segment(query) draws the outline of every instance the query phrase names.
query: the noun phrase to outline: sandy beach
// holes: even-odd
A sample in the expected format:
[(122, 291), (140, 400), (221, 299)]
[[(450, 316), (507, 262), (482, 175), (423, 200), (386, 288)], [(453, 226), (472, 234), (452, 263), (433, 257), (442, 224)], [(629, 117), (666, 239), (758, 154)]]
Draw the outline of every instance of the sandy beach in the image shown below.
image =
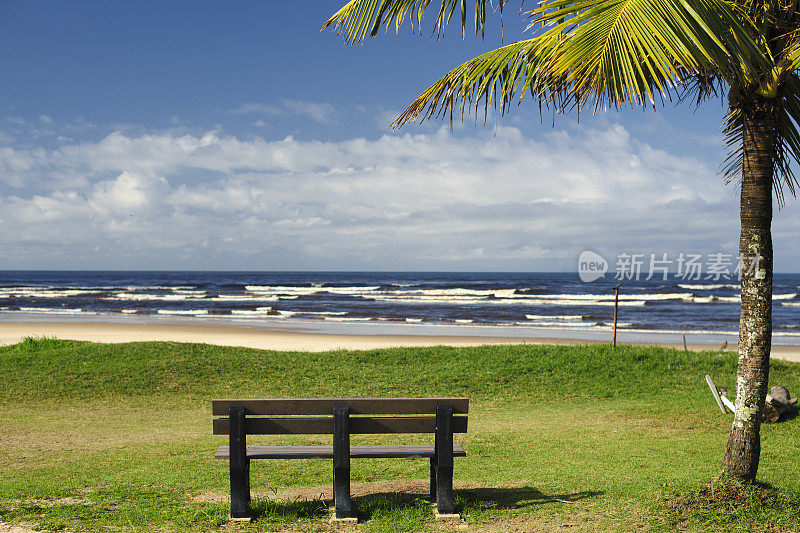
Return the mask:
[[(356, 334), (325, 333), (244, 325), (193, 323), (143, 323), (79, 322), (43, 322), (0, 322), (0, 344), (13, 344), (28, 336), (54, 336), (58, 338), (108, 343), (118, 343), (142, 341), (163, 341), (205, 343), (217, 345), (249, 347), (263, 349), (309, 351), (324, 351), (336, 349), (370, 349), (403, 346), (431, 346), (435, 345), (468, 346), (495, 344), (583, 344), (603, 342), (598, 340), (539, 336), (520, 337), (479, 335)], [(800, 345), (773, 345), (772, 358), (800, 362)], [(717, 344), (688, 343), (687, 348), (694, 350), (712, 350), (721, 348)], [(637, 342), (628, 344), (652, 344), (680, 348), (683, 344), (658, 342)], [(737, 346), (728, 344), (727, 350), (735, 350)]]

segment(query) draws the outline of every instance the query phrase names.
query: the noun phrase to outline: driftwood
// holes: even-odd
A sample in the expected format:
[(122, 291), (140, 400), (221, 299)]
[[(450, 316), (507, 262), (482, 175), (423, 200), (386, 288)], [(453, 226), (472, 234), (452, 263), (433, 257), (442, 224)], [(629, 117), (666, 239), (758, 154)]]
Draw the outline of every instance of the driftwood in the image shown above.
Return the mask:
[(721, 397), (717, 388), (713, 382), (712, 378), (707, 374), (705, 378), (717, 403), (720, 409), (723, 414), (727, 414), (726, 408), (721, 399)]
[[(782, 386), (774, 386), (767, 396), (762, 414), (762, 421), (765, 423), (775, 423), (792, 413), (796, 410), (797, 398), (791, 398), (787, 388)], [(726, 414), (728, 410), (735, 413), (735, 406), (727, 396), (727, 390), (723, 388), (717, 388), (714, 384), (710, 376), (706, 375), (706, 380), (721, 411)]]
[(793, 412), (796, 408), (797, 398), (790, 398), (789, 390), (782, 386), (776, 386), (771, 389), (770, 394), (767, 394), (764, 412), (764, 422), (770, 423), (779, 421), (780, 419)]
[(732, 413), (735, 412), (735, 407), (734, 403), (730, 401), (727, 397), (727, 390), (724, 388), (720, 388), (719, 391), (720, 396), (723, 403)]
[(773, 423), (777, 422), (780, 418), (781, 414), (776, 407), (771, 404), (767, 402), (764, 406), (764, 409), (762, 413), (762, 421), (765, 423)]

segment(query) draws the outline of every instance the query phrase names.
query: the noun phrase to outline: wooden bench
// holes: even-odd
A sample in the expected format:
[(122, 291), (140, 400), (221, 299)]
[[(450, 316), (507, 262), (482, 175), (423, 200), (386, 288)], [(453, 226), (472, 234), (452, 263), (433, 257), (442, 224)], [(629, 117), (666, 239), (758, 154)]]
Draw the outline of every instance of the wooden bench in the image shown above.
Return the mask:
[[(437, 503), (437, 515), (451, 515), (455, 513), (452, 487), (453, 473), (453, 457), (466, 455), (462, 446), (453, 443), (453, 433), (465, 433), (467, 428), (468, 398), (356, 398), (348, 399), (321, 398), (317, 399), (217, 399), (212, 401), (213, 420), (213, 434), (229, 436), (229, 446), (220, 446), (214, 457), (230, 459), (231, 519), (250, 519), (250, 461), (254, 459), (291, 459), (324, 458), (333, 460), (333, 484), (335, 519), (355, 518), (355, 513), (350, 495), (350, 458), (430, 458), (430, 500)], [(268, 434), (332, 434), (332, 446), (246, 446), (246, 436)], [(390, 433), (435, 433), (435, 440), (433, 445), (394, 445), (350, 446), (350, 434), (386, 434)]]

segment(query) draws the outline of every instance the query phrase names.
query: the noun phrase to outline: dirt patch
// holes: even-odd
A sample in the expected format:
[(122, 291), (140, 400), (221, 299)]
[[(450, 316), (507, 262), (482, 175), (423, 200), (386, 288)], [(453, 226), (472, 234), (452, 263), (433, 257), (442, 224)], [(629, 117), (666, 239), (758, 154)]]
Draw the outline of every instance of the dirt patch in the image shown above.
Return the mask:
[[(359, 497), (374, 494), (399, 494), (413, 496), (428, 496), (430, 488), (429, 481), (425, 480), (400, 481), (396, 480), (385, 480), (381, 481), (351, 484), (351, 497)], [(275, 491), (261, 491), (251, 490), (252, 498), (276, 500), (312, 500), (316, 499), (329, 500), (333, 499), (332, 486), (323, 485), (321, 486), (293, 488)], [(226, 501), (229, 497), (228, 492), (212, 491), (205, 491), (189, 498), (193, 501), (202, 502), (215, 502)], [(454, 482), (454, 490), (465, 490), (479, 488), (480, 484), (469, 482)]]
[[(672, 522), (680, 524), (691, 524), (699, 521), (703, 524), (716, 524), (736, 517), (741, 527), (754, 532), (773, 533), (796, 532), (798, 500), (788, 498), (777, 489), (767, 486), (743, 484), (735, 481), (714, 480), (691, 492), (667, 496), (664, 500), (664, 504), (671, 516)], [(794, 524), (790, 526), (778, 525), (788, 517)]]
[(767, 504), (775, 497), (774, 491), (753, 486), (748, 488), (742, 484), (733, 482), (727, 483), (713, 481), (708, 483), (699, 490), (690, 494), (676, 496), (673, 501), (677, 510), (689, 513), (702, 512), (729, 512), (753, 505), (760, 506)]
[(9, 503), (13, 505), (27, 504), (25, 505), (35, 505), (41, 507), (52, 507), (60, 505), (90, 504), (89, 503), (88, 499), (71, 497), (64, 497), (66, 498), (50, 499), (37, 499), (15, 500)]
[[(568, 520), (551, 523), (547, 523), (540, 518), (528, 517), (509, 517), (486, 523), (468, 525), (465, 529), (469, 532), (482, 533), (547, 533), (552, 532), (596, 530), (596, 516), (573, 516)], [(444, 525), (440, 528), (445, 531), (453, 530)]]
[(38, 533), (34, 530), (29, 528), (24, 525), (14, 525), (0, 522), (0, 533)]

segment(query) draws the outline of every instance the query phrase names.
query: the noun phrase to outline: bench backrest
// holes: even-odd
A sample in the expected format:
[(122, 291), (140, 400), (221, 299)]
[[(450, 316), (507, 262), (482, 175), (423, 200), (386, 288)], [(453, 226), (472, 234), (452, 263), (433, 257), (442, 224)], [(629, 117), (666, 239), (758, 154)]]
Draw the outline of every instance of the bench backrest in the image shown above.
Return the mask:
[[(230, 434), (230, 407), (244, 408), (246, 416), (245, 434), (334, 434), (334, 407), (349, 407), (349, 434), (411, 433), (435, 433), (437, 406), (446, 405), (452, 406), (452, 433), (466, 433), (469, 398), (321, 398), (291, 399), (212, 399), (212, 414), (221, 418), (213, 418), (213, 434)], [(369, 415), (395, 415), (391, 416), (373, 416)]]

